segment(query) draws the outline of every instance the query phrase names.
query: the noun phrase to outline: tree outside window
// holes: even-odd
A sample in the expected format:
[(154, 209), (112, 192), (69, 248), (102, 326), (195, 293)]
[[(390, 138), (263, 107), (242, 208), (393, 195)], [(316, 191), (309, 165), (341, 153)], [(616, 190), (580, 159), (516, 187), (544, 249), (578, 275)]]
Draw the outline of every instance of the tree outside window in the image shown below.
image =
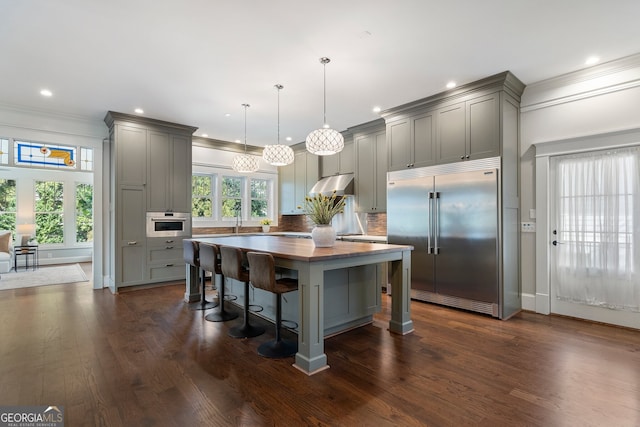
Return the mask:
[(16, 223), (16, 180), (0, 179), (0, 230), (7, 230), (12, 231), (15, 235)]
[(242, 203), (242, 190), (243, 178), (235, 177), (225, 177), (222, 178), (222, 208), (221, 210), (223, 218), (233, 218), (241, 214)]
[(209, 218), (213, 216), (212, 207), (213, 209), (212, 177), (204, 175), (194, 175), (192, 178), (192, 216), (199, 218)]
[(93, 242), (93, 185), (89, 184), (76, 184), (76, 242), (80, 243)]
[(255, 219), (265, 218), (268, 217), (268, 181), (260, 179), (251, 179), (251, 217)]
[(35, 209), (36, 231), (36, 240), (40, 243), (64, 243), (63, 198), (63, 183), (52, 181), (36, 181), (35, 186)]

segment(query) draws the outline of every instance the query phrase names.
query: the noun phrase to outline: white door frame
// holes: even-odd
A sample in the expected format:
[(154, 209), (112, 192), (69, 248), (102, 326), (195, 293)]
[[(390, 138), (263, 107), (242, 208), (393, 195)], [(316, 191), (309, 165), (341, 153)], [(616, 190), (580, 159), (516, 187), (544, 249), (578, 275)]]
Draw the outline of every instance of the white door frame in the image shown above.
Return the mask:
[(561, 140), (535, 143), (536, 153), (535, 167), (536, 209), (537, 218), (536, 244), (535, 256), (536, 260), (536, 281), (535, 312), (543, 314), (550, 314), (551, 301), (550, 288), (550, 278), (551, 268), (550, 259), (551, 253), (550, 248), (552, 236), (549, 224), (550, 214), (550, 157), (559, 155), (570, 154), (631, 146), (640, 144), (640, 128), (632, 129)]

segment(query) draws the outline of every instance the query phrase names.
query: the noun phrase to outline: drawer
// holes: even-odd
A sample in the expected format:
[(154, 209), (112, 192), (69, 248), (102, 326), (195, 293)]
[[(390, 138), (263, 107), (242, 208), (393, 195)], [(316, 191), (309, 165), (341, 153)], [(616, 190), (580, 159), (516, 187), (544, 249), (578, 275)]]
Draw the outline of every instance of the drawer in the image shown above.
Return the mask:
[(149, 267), (149, 279), (152, 281), (185, 280), (186, 276), (186, 270), (184, 262), (177, 262), (175, 263), (171, 263), (151, 265)]
[(179, 262), (184, 264), (184, 255), (182, 245), (178, 246), (171, 244), (164, 245), (166, 246), (150, 247), (147, 248), (148, 256), (147, 260), (151, 263), (158, 262), (165, 262), (172, 261)]

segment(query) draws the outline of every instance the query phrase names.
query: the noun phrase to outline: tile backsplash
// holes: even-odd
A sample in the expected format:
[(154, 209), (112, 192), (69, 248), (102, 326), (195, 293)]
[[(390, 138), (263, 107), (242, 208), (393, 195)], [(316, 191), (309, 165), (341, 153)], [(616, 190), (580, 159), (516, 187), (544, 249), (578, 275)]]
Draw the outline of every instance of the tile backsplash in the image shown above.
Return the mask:
[[(293, 232), (310, 232), (314, 224), (310, 221), (306, 215), (280, 215), (278, 219), (278, 227), (271, 225), (270, 232), (286, 231)], [(386, 213), (366, 213), (367, 235), (386, 236), (387, 232), (386, 217)], [(193, 235), (224, 234), (231, 234), (235, 232), (234, 227), (193, 227)], [(253, 232), (261, 232), (263, 229), (259, 226), (240, 227), (240, 232), (246, 233)]]

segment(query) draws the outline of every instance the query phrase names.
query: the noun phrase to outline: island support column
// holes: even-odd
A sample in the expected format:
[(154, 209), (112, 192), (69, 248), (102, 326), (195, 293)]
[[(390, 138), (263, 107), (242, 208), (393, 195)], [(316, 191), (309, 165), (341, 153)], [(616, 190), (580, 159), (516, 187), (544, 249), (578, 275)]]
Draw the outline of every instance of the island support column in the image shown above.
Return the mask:
[(189, 303), (198, 301), (201, 299), (199, 283), (199, 273), (198, 268), (194, 267), (189, 264), (185, 264), (186, 268), (186, 288), (184, 297), (184, 301)]
[(389, 323), (389, 331), (403, 335), (414, 331), (413, 323), (410, 317), (411, 277), (411, 251), (407, 250), (402, 252), (402, 260), (391, 261), (391, 281), (393, 292), (391, 297), (392, 301), (392, 306), (391, 319)]
[(293, 366), (305, 373), (311, 375), (329, 368), (324, 350), (324, 272), (321, 263), (300, 263), (298, 270), (298, 290), (300, 311), (298, 341), (298, 351), (295, 356), (295, 362)]

